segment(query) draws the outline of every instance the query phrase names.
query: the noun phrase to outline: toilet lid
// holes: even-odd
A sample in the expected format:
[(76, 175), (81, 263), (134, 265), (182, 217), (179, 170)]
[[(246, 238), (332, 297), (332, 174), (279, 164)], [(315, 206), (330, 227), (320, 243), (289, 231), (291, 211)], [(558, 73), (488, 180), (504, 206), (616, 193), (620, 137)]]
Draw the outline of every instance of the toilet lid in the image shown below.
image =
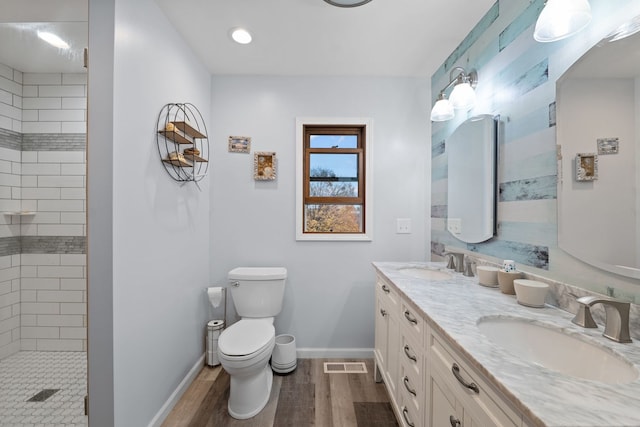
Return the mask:
[(274, 338), (275, 334), (274, 326), (270, 323), (263, 321), (240, 320), (222, 333), (219, 338), (218, 345), (221, 352), (229, 356), (239, 356), (248, 355), (257, 352), (267, 345)]

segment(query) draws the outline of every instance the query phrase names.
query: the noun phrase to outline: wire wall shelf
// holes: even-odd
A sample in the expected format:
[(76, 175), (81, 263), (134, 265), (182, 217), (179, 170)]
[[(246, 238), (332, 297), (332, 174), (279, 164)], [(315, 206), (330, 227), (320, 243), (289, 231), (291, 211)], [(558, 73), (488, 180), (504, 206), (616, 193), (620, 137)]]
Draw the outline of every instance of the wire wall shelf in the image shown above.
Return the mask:
[(201, 180), (207, 175), (209, 164), (209, 142), (205, 123), (200, 111), (191, 103), (169, 103), (164, 106), (158, 115), (156, 140), (160, 158), (168, 174), (175, 180), (179, 182), (197, 182)]

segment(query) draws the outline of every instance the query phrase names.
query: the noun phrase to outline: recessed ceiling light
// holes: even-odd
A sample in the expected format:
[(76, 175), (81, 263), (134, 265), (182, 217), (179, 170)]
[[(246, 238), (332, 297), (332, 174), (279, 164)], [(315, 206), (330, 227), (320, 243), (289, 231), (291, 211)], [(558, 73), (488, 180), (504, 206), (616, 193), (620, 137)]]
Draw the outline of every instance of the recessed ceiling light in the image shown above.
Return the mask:
[(62, 49), (69, 49), (70, 46), (63, 40), (58, 36), (52, 33), (43, 31), (38, 31), (37, 33), (38, 37), (55, 47)]
[(350, 7), (355, 7), (363, 5), (371, 1), (372, 0), (323, 0), (326, 2), (334, 6), (347, 8)]
[(252, 35), (246, 30), (242, 28), (235, 28), (231, 30), (231, 36), (234, 41), (240, 44), (249, 44), (252, 40)]

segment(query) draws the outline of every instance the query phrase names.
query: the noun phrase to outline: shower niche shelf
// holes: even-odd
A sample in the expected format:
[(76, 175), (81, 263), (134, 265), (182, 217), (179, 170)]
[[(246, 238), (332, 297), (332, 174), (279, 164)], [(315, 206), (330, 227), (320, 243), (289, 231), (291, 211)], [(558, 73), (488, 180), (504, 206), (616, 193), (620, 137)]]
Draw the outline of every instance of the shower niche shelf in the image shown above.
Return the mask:
[(4, 215), (11, 216), (32, 216), (36, 214), (36, 212), (32, 211), (6, 211), (8, 212), (3, 212)]
[(159, 155), (167, 173), (175, 180), (179, 182), (198, 182), (206, 176), (208, 168), (209, 145), (205, 123), (199, 111), (193, 104), (185, 103), (170, 103), (163, 107), (158, 117), (158, 132), (156, 137)]

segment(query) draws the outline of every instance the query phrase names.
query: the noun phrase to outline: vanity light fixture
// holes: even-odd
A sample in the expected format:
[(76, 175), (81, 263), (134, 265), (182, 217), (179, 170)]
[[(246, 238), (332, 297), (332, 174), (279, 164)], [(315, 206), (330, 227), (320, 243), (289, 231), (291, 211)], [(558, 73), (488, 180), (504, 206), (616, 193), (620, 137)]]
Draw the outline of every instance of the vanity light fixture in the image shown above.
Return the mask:
[(534, 39), (539, 42), (554, 42), (568, 37), (578, 32), (583, 29), (588, 25), (592, 18), (590, 5), (588, 0), (547, 0), (545, 5), (536, 22), (534, 33)]
[[(431, 121), (446, 121), (454, 118), (454, 109), (470, 110), (475, 104), (476, 98), (475, 91), (478, 81), (478, 75), (475, 69), (468, 72), (462, 67), (456, 67), (450, 71), (450, 81), (440, 92), (437, 100), (431, 111)], [(445, 91), (454, 86), (449, 99), (446, 98)], [(459, 71), (457, 76), (453, 78), (453, 72)]]
[(327, 3), (331, 5), (339, 7), (348, 8), (360, 6), (370, 2), (372, 0), (323, 0)]
[(231, 38), (236, 42), (240, 44), (247, 44), (251, 43), (252, 39), (252, 36), (250, 32), (242, 28), (235, 28), (230, 31)]
[(435, 104), (432, 109), (431, 114), (431, 120), (436, 122), (443, 121), (447, 121), (451, 119), (455, 116), (454, 109), (452, 104), (446, 97), (443, 91), (441, 91)]
[(60, 49), (69, 49), (70, 45), (55, 34), (49, 32), (43, 31), (37, 31), (37, 36), (51, 45)]

